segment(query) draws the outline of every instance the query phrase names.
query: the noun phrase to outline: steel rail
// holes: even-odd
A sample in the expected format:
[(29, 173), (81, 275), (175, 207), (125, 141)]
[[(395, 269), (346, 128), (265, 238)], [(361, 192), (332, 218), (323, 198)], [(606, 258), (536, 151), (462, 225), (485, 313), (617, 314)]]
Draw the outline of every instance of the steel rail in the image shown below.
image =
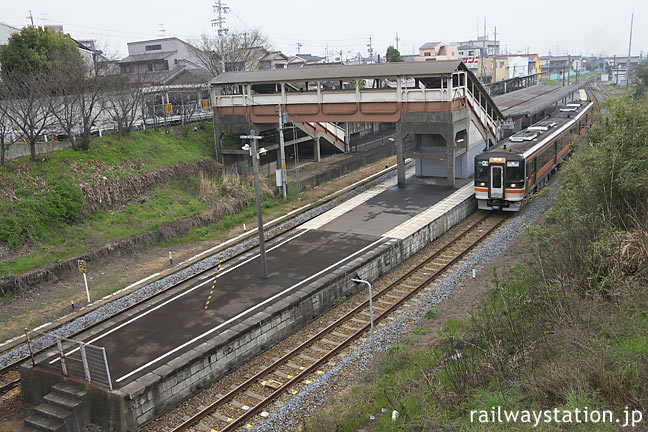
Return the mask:
[[(140, 300), (116, 313), (106, 318), (67, 336), (68, 337), (73, 337), (93, 329), (100, 325), (104, 324), (107, 320), (117, 317), (130, 310), (154, 299), (158, 296), (168, 292), (173, 289), (185, 283), (190, 282), (198, 277), (203, 275), (217, 267), (217, 263), (213, 266), (205, 269), (181, 281), (174, 284), (150, 297)], [(295, 213), (291, 218), (281, 223), (291, 220), (308, 211), (319, 206), (325, 205), (340, 196), (333, 194), (332, 195), (303, 208)], [(17, 370), (21, 363), (29, 359), (29, 354), (11, 363), (0, 368), (0, 376), (13, 370)], [(338, 192), (346, 193), (367, 185), (381, 176), (374, 174), (359, 182), (352, 188), (347, 187)], [(258, 245), (254, 245), (240, 251), (228, 258), (225, 262), (230, 261), (258, 247)], [(267, 241), (276, 239), (289, 232), (299, 227), (301, 223), (295, 226), (277, 234), (267, 239)], [(52, 343), (33, 353), (36, 356), (43, 353), (55, 345)], [(51, 329), (51, 331), (56, 330), (69, 322), (65, 322)], [(0, 353), (3, 354), (17, 348), (20, 344)], [(214, 256), (223, 251), (216, 251), (214, 254), (206, 256), (204, 259)], [(395, 168), (381, 171), (382, 175), (394, 170)], [(173, 275), (177, 273), (171, 273), (165, 277)], [(275, 228), (266, 226), (265, 228)]]
[(1, 386), (0, 387), (0, 395), (2, 395), (6, 393), (12, 389), (18, 386), (20, 382), (20, 378), (19, 378), (5, 384)]
[[(368, 306), (370, 301), (366, 300), (343, 316), (262, 370), (175, 428), (170, 432), (178, 432), (185, 431), (198, 423), (220, 407), (226, 404), (236, 396), (255, 383), (261, 378), (269, 374), (293, 357), (354, 316), (361, 310)], [(306, 368), (242, 416), (227, 425), (221, 432), (233, 429), (254, 415), (281, 394), (288, 388), (301, 380), (316, 368), (343, 349), (369, 328), (370, 324), (367, 324), (312, 365)], [(464, 248), (462, 252), (449, 262), (444, 265), (409, 293), (380, 314), (373, 322), (379, 322), (406, 301), (464, 256), (482, 240), (506, 220), (506, 216), (500, 216), (501, 218), (496, 224), (468, 246)], [(378, 299), (405, 280), (420, 270), (425, 266), (452, 247), (456, 245), (485, 220), (493, 216), (492, 213), (487, 213), (447, 244), (383, 289), (374, 295), (373, 300)]]

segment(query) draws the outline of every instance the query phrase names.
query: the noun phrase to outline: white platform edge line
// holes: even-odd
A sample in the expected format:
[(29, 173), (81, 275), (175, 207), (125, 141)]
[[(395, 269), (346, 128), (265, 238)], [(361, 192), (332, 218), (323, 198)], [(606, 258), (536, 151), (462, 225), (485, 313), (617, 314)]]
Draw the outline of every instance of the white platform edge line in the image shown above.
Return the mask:
[(402, 224), (383, 234), (383, 237), (402, 239), (445, 214), (446, 210), (452, 209), (458, 204), (463, 201), (471, 195), (473, 191), (473, 184), (471, 182), (446, 197), (430, 208), (420, 213)]

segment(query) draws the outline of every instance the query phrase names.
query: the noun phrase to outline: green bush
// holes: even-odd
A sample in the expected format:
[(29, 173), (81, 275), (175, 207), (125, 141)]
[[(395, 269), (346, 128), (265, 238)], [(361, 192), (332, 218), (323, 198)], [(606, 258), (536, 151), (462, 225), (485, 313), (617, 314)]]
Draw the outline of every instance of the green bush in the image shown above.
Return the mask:
[(62, 225), (78, 221), (83, 201), (83, 196), (80, 188), (69, 179), (62, 176), (58, 176), (49, 180), (47, 189), (34, 194), (32, 197), (12, 202), (4, 208), (5, 215), (0, 223), (0, 244), (12, 248), (30, 241), (39, 241), (44, 234)]

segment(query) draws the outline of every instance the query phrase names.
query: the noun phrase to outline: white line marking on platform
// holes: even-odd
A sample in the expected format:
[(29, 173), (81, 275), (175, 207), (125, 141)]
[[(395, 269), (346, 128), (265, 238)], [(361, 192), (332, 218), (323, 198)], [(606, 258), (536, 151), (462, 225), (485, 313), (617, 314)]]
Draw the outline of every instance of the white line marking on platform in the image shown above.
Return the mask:
[(443, 199), (428, 209), (413, 217), (404, 223), (394, 228), (383, 235), (385, 237), (400, 239), (404, 239), (410, 235), (444, 214), (449, 210), (453, 208), (458, 204), (470, 196), (473, 192), (473, 183), (472, 181)]
[[(166, 305), (201, 287), (210, 282), (213, 278), (210, 278), (194, 287), (184, 291), (178, 295), (160, 304), (129, 320), (91, 340), (85, 343), (91, 344), (98, 340), (131, 323)], [(261, 255), (256, 253), (255, 255), (228, 269), (220, 273), (221, 276), (255, 259)], [(269, 252), (308, 232), (308, 230), (304, 230), (294, 236), (287, 239), (268, 249), (267, 252)], [(49, 362), (50, 364), (54, 363), (60, 359), (60, 357)], [(76, 348), (65, 355), (71, 354), (80, 348)]]
[[(388, 179), (384, 182), (369, 189), (344, 202), (332, 209), (310, 220), (302, 225), (303, 228), (314, 229), (318, 229), (330, 222), (336, 219), (342, 215), (350, 211), (397, 184), (397, 178), (396, 177)], [(414, 169), (409, 169), (406, 173), (406, 177), (411, 177), (414, 173)]]
[(257, 309), (271, 301), (281, 296), (327, 271), (335, 267), (341, 263), (348, 260), (381, 242), (386, 240), (382, 238), (342, 259), (317, 273), (316, 273), (273, 296), (233, 317), (204, 333), (198, 336), (140, 367), (117, 379), (116, 382), (120, 382), (125, 379), (133, 375), (164, 358), (178, 351), (212, 333), (242, 316), (251, 312)]

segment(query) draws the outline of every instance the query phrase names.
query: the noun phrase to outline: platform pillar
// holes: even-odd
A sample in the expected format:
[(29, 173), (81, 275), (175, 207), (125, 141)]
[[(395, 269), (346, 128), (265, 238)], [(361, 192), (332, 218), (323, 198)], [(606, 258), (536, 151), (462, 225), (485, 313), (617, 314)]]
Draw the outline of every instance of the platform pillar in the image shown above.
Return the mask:
[(396, 123), (396, 150), (397, 168), (398, 188), (404, 188), (406, 184), (405, 164), (404, 155), (404, 138), (400, 121)]
[(320, 141), (320, 137), (316, 136), (314, 140), (314, 156), (315, 162), (321, 162), (321, 158)]
[(446, 157), (447, 163), (447, 186), (450, 188), (455, 188), (455, 167), (456, 151), (455, 153), (456, 146), (454, 137), (454, 133), (450, 138), (451, 139), (446, 139), (447, 153)]

